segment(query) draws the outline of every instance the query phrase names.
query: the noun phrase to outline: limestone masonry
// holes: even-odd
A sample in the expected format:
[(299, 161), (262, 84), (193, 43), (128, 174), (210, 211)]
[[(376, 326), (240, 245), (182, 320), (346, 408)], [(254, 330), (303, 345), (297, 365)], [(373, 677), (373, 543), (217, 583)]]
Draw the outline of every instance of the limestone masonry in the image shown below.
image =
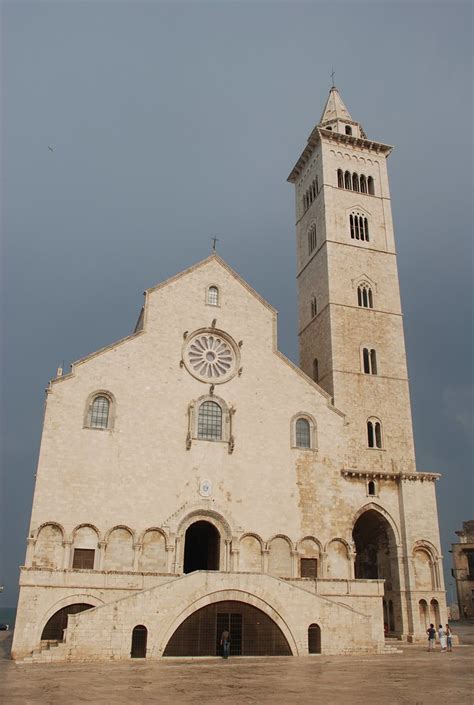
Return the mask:
[(20, 575), (20, 593), (12, 657), (29, 661), (146, 658), (220, 654), (222, 632), (229, 632), (231, 655), (324, 654), (387, 650), (385, 635), (405, 640), (424, 639), (428, 622), (447, 622), (435, 492), (436, 474), (416, 471), (402, 318), (387, 169), (391, 147), (368, 139), (332, 87), (322, 117), (287, 180), (295, 186), (300, 369), (276, 349), (276, 312), (216, 254), (147, 291), (135, 333), (73, 364), (70, 373), (59, 375), (49, 383), (26, 559)]

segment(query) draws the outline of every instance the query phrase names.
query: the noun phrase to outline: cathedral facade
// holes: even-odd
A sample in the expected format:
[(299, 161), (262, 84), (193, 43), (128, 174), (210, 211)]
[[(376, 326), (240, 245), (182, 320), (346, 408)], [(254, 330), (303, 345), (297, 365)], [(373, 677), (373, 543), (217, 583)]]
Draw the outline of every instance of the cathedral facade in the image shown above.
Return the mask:
[(25, 565), (21, 568), (19, 601), (12, 657), (28, 661), (218, 656), (222, 631), (230, 631), (232, 655), (304, 655), (310, 653), (384, 652), (387, 636), (413, 641), (424, 638), (427, 624), (447, 621), (435, 492), (436, 474), (416, 470), (405, 349), (387, 169), (390, 146), (368, 139), (333, 86), (322, 115), (287, 181), (295, 185), (300, 367), (296, 366), (277, 350), (276, 311), (216, 254), (145, 292), (145, 302), (133, 334), (74, 363), (68, 375), (61, 372), (49, 384)]

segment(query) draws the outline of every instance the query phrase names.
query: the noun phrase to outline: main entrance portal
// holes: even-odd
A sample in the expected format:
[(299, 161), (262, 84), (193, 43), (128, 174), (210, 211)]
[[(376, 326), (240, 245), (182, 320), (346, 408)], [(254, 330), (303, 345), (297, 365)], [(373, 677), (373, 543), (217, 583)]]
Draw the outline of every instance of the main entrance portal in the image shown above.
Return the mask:
[(230, 656), (292, 656), (291, 650), (282, 631), (268, 615), (251, 605), (238, 601), (221, 601), (202, 608), (191, 615), (178, 627), (165, 648), (163, 656), (217, 656), (222, 654), (222, 648), (220, 644), (222, 632), (226, 630), (230, 633)]
[(184, 566), (184, 573), (189, 573), (198, 570), (219, 570), (220, 537), (217, 529), (210, 523), (206, 521), (197, 521), (188, 528), (185, 535)]

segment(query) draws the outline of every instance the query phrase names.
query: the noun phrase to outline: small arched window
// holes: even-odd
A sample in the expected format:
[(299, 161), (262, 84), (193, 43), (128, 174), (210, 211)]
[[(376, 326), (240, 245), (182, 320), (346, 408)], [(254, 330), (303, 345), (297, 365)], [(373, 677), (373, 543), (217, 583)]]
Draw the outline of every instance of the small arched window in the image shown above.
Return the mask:
[(109, 428), (109, 413), (110, 403), (108, 397), (101, 395), (99, 395), (94, 398), (91, 406), (90, 423), (90, 428), (105, 429)]
[(375, 195), (374, 182), (374, 181), (373, 177), (369, 176), (368, 179), (368, 193), (371, 195)]
[(375, 349), (363, 348), (363, 370), (365, 374), (377, 375), (377, 366), (376, 353)]
[(366, 216), (359, 212), (352, 212), (349, 217), (350, 227), (350, 233), (351, 239), (359, 240), (364, 241), (369, 241), (369, 237), (368, 220)]
[(351, 190), (352, 190), (352, 180), (351, 175), (349, 171), (346, 171), (344, 177), (344, 185), (346, 189)]
[(198, 439), (218, 441), (222, 439), (222, 409), (218, 403), (211, 401), (205, 401), (200, 405), (198, 413)]
[(365, 175), (361, 175), (360, 178), (360, 191), (363, 193), (367, 193), (367, 181)]
[(207, 302), (209, 305), (218, 306), (219, 304), (219, 291), (217, 287), (213, 285), (208, 288), (207, 295)]
[(345, 134), (351, 136), (352, 134), (352, 130), (351, 126), (347, 125), (345, 127)]
[(366, 283), (364, 282), (359, 285), (357, 291), (358, 303), (358, 307), (373, 308), (373, 296), (371, 287)]
[(311, 448), (311, 431), (310, 424), (308, 420), (304, 418), (300, 418), (296, 420), (295, 429), (295, 443), (296, 447), (301, 448)]
[(313, 380), (316, 382), (320, 381), (319, 380), (319, 368), (318, 359), (316, 358), (314, 358), (313, 363)]
[(367, 433), (368, 447), (373, 448), (382, 449), (382, 428), (381, 423), (378, 419), (374, 418), (370, 418), (367, 422)]
[(376, 494), (376, 485), (375, 481), (371, 480), (370, 480), (367, 485), (367, 494), (370, 496), (375, 496)]
[(310, 254), (316, 249), (317, 241), (317, 236), (316, 225), (313, 223), (310, 228), (308, 232), (308, 254)]
[(343, 171), (340, 169), (337, 170), (337, 175), (338, 187), (340, 188), (344, 188), (344, 180)]
[(352, 176), (352, 189), (357, 192), (359, 192), (359, 178), (357, 174), (355, 172)]
[(317, 314), (318, 313), (317, 300), (316, 296), (312, 296), (311, 303), (311, 317), (314, 318)]

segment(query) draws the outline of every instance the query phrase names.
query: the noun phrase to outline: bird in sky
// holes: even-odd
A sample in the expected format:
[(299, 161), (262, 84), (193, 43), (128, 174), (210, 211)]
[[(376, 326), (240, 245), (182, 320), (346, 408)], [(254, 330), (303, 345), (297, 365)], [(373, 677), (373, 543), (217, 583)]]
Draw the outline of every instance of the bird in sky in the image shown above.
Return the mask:
[(49, 145), (48, 144), (48, 149), (52, 152), (56, 151), (55, 150), (55, 148), (53, 146)]

